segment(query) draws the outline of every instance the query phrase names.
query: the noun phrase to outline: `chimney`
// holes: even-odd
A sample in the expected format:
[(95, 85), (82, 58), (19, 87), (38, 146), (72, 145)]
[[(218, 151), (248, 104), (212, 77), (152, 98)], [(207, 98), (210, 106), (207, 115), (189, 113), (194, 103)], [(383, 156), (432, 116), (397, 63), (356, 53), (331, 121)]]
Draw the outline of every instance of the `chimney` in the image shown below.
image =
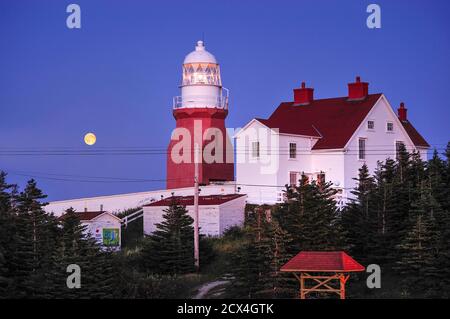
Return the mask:
[(361, 82), (361, 80), (359, 76), (356, 77), (356, 82), (348, 84), (348, 99), (354, 100), (358, 100), (363, 99), (368, 95), (368, 82)]
[(296, 104), (305, 105), (311, 103), (313, 100), (313, 93), (314, 89), (312, 88), (306, 88), (305, 82), (302, 82), (301, 87), (302, 88), (297, 88), (293, 90), (294, 92), (294, 103)]
[(400, 120), (400, 121), (404, 122), (407, 121), (407, 108), (405, 108), (405, 106), (403, 102), (401, 102), (399, 108), (397, 109), (398, 117)]

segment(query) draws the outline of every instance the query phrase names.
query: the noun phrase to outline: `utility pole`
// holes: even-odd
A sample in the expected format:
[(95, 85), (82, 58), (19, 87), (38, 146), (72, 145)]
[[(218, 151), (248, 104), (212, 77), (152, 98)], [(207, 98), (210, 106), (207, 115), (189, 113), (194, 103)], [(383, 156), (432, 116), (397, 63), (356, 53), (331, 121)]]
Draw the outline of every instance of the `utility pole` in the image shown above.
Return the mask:
[(194, 167), (195, 165), (194, 172), (194, 258), (196, 271), (199, 271), (199, 166), (198, 168), (199, 160), (199, 147), (198, 143), (194, 143)]

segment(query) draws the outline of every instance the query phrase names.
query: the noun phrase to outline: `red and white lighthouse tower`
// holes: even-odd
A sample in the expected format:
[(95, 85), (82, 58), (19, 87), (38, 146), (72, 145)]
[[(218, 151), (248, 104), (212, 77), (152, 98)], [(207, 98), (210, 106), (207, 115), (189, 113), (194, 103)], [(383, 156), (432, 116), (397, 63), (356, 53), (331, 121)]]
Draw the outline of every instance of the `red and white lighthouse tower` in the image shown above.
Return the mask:
[(228, 90), (222, 87), (219, 65), (213, 55), (206, 50), (203, 41), (198, 41), (194, 51), (186, 56), (183, 65), (182, 72), (181, 96), (174, 97), (173, 106), (173, 114), (176, 120), (176, 128), (173, 133), (168, 147), (167, 160), (167, 189), (186, 187), (194, 186), (194, 149), (197, 144), (200, 152), (199, 161), (199, 183), (205, 185), (215, 181), (234, 181), (234, 172), (233, 149), (226, 131), (225, 122), (228, 112)]

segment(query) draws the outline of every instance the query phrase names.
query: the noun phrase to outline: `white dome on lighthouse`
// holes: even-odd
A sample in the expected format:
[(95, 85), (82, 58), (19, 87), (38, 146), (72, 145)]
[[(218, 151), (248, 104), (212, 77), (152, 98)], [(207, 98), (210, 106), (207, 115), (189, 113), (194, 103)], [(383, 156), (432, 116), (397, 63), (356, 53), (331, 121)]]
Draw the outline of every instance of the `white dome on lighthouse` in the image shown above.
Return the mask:
[(194, 51), (193, 51), (186, 56), (184, 60), (184, 64), (197, 63), (208, 63), (217, 64), (217, 61), (213, 54), (209, 53), (211, 52), (206, 51), (203, 41), (198, 41)]
[(206, 50), (203, 41), (198, 41), (195, 50), (186, 56), (183, 63), (182, 69), (181, 96), (174, 97), (174, 101), (173, 105), (174, 109), (185, 108), (205, 108), (228, 109), (228, 90), (222, 86), (220, 71), (220, 67), (214, 56)]

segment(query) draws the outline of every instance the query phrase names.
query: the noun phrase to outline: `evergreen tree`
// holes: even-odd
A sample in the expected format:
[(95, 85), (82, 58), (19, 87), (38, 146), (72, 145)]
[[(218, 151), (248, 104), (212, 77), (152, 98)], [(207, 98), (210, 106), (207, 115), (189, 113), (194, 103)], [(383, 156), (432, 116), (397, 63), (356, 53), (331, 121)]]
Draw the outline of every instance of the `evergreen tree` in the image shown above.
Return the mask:
[(293, 255), (303, 250), (331, 250), (342, 249), (343, 243), (343, 236), (339, 214), (334, 197), (336, 191), (332, 189), (330, 183), (326, 183), (322, 185), (317, 185), (315, 181), (309, 183), (305, 177), (300, 182), (300, 186), (291, 187), (287, 187), (285, 194), (287, 199), (284, 203), (278, 206), (274, 213), (274, 215), (283, 230), (284, 230), (291, 236), (292, 240), (288, 248), (288, 252)]
[(247, 226), (244, 230), (244, 240), (240, 248), (232, 257), (231, 269), (230, 270), (234, 277), (232, 284), (228, 289), (233, 296), (245, 298), (254, 298), (256, 293), (261, 288), (260, 283), (260, 275), (264, 273), (264, 263), (262, 249), (261, 245), (254, 246), (256, 241), (255, 236), (256, 236), (251, 227)]
[(382, 265), (388, 265), (393, 262), (391, 251), (394, 246), (391, 240), (392, 236), (391, 227), (392, 224), (391, 219), (393, 215), (394, 205), (393, 187), (395, 162), (389, 158), (383, 165), (380, 161), (374, 175), (375, 187), (371, 193), (375, 207), (375, 211), (371, 225), (372, 225), (372, 236), (368, 241), (368, 245), (367, 249), (369, 254), (365, 257), (368, 263), (374, 263)]
[(440, 158), (438, 153), (435, 148), (432, 158), (428, 162), (426, 166), (426, 173), (429, 186), (433, 195), (439, 203), (443, 209), (448, 211), (449, 199), (450, 194), (448, 189), (450, 185), (447, 184), (446, 173), (446, 163)]
[(402, 284), (407, 293), (420, 293), (426, 296), (435, 296), (438, 273), (437, 264), (440, 236), (434, 217), (431, 213), (427, 201), (426, 195), (422, 193), (422, 196), (413, 203), (411, 212), (413, 217), (414, 223), (398, 247), (400, 253), (398, 262), (395, 268), (402, 277)]
[(280, 272), (280, 268), (289, 260), (290, 255), (287, 253), (286, 248), (290, 240), (290, 236), (280, 227), (277, 221), (267, 216), (261, 207), (256, 207), (254, 213), (248, 216), (244, 230), (244, 242), (233, 258), (231, 270), (235, 278), (229, 289), (234, 296), (246, 298), (269, 298), (292, 297), (295, 293), (295, 282), (292, 277), (288, 274)]
[[(56, 271), (54, 285), (56, 294), (62, 298), (87, 298), (90, 292), (89, 289), (90, 276), (89, 271), (86, 271), (89, 265), (84, 255), (87, 249), (87, 243), (85, 238), (86, 226), (82, 225), (76, 212), (70, 207), (61, 218), (61, 231), (60, 246), (58, 249), (57, 263), (59, 266)], [(81, 270), (81, 289), (71, 289), (67, 287), (66, 280), (68, 273), (66, 273), (66, 269), (70, 264), (75, 264), (79, 266)]]
[(152, 272), (164, 274), (178, 274), (190, 272), (194, 270), (194, 254), (193, 239), (194, 237), (193, 220), (188, 214), (188, 212), (184, 206), (180, 206), (174, 198), (171, 204), (164, 212), (162, 222), (155, 225), (157, 230), (146, 238), (142, 252), (144, 267)]
[(51, 251), (48, 250), (48, 245), (55, 245), (55, 242), (51, 243), (48, 237), (49, 230), (46, 215), (42, 208), (45, 204), (40, 201), (46, 197), (39, 188), (38, 190), (35, 180), (30, 180), (23, 191), (15, 198), (16, 222), (17, 241), (15, 247), (15, 251), (12, 257), (12, 264), (14, 285), (11, 291), (14, 297), (20, 297), (31, 298), (42, 297), (42, 288), (46, 285), (43, 282), (43, 274), (46, 270), (43, 269), (41, 262), (46, 258), (48, 258)]
[(434, 151), (432, 159), (428, 161), (427, 170), (428, 181), (427, 182), (427, 187), (429, 187), (432, 201), (431, 206), (441, 238), (439, 248), (438, 262), (440, 278), (439, 282), (440, 292), (440, 296), (446, 298), (450, 298), (450, 203), (450, 182), (448, 173), (450, 150), (450, 143), (449, 143), (445, 152), (446, 160), (444, 161), (440, 158), (436, 150)]
[(389, 196), (390, 200), (389, 206), (391, 210), (386, 223), (387, 233), (387, 242), (389, 247), (387, 259), (390, 263), (396, 260), (399, 253), (397, 247), (405, 236), (411, 226), (411, 219), (409, 215), (412, 200), (417, 197), (416, 188), (414, 184), (415, 176), (422, 176), (423, 172), (415, 172), (412, 168), (412, 157), (406, 150), (405, 146), (401, 145), (399, 149), (397, 160), (394, 167), (394, 176), (390, 186), (391, 195)]
[(11, 185), (6, 182), (6, 173), (0, 170), (0, 298), (8, 297), (8, 289), (11, 284), (11, 265), (10, 261), (15, 250), (14, 246), (17, 240), (16, 238), (15, 223), (15, 217), (12, 206), (12, 191), (15, 185)]
[(263, 255), (265, 270), (264, 272), (260, 274), (260, 286), (256, 294), (259, 297), (269, 298), (290, 297), (295, 294), (296, 288), (296, 283), (291, 274), (281, 273), (280, 269), (292, 256), (287, 253), (287, 248), (291, 239), (288, 233), (281, 228), (276, 220), (272, 219), (272, 220), (263, 222), (263, 235), (261, 240), (255, 244), (261, 251)]
[[(117, 270), (113, 262), (112, 253), (102, 249), (88, 233), (73, 210), (69, 210), (62, 220), (62, 226), (58, 219), (43, 210), (45, 195), (38, 189), (34, 180), (30, 180), (23, 191), (19, 193), (15, 185), (8, 185), (5, 180), (6, 174), (0, 171), (0, 297), (15, 298), (104, 298), (116, 296), (117, 284), (115, 277)], [(67, 276), (70, 275), (66, 272), (68, 264), (76, 264), (81, 267), (82, 289), (68, 289), (66, 283)]]
[[(72, 209), (68, 209), (62, 219), (62, 233), (61, 244), (59, 251), (58, 267), (54, 277), (55, 278), (53, 286), (59, 298), (110, 298), (114, 296), (117, 287), (114, 278), (116, 271), (114, 267), (112, 252), (102, 250), (95, 240), (90, 235), (87, 231), (86, 226), (82, 225), (76, 212)], [(79, 266), (81, 270), (81, 289), (69, 289), (66, 284), (66, 278), (68, 274), (66, 272), (67, 266), (74, 264)]]
[(450, 142), (448, 142), (446, 149), (444, 153), (445, 158), (444, 165), (443, 178), (444, 182), (443, 184), (444, 188), (440, 190), (441, 196), (437, 199), (440, 199), (442, 207), (445, 211), (450, 212)]
[(378, 226), (378, 217), (376, 213), (377, 204), (375, 200), (374, 192), (375, 186), (374, 178), (369, 175), (368, 167), (364, 164), (359, 170), (359, 175), (356, 179), (357, 185), (355, 189), (351, 192), (355, 197), (350, 202), (343, 211), (342, 216), (342, 223), (346, 239), (346, 243), (353, 257), (362, 262), (369, 262), (371, 255), (370, 249), (372, 245), (370, 243), (377, 234)]

